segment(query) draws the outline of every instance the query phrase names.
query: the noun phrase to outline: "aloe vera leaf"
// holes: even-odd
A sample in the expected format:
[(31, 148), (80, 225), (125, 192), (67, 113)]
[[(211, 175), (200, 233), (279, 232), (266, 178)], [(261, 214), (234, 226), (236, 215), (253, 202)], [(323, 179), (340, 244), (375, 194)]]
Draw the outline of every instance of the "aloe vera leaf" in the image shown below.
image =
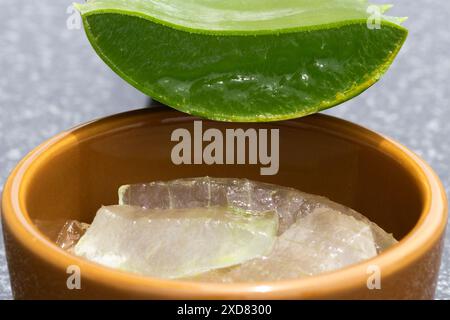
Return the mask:
[(362, 0), (293, 0), (269, 1), (251, 0), (247, 1), (167, 0), (160, 1), (144, 0), (92, 0), (77, 6), (82, 15), (86, 33), (95, 50), (104, 61), (123, 78), (138, 89), (159, 101), (179, 110), (211, 119), (229, 121), (269, 121), (287, 119), (303, 116), (337, 105), (359, 94), (379, 80), (391, 64), (406, 38), (407, 30), (399, 25), (402, 19), (383, 15), (389, 6), (370, 7), (379, 9), (380, 29), (369, 29), (367, 23), (373, 11), (367, 11), (370, 4)]

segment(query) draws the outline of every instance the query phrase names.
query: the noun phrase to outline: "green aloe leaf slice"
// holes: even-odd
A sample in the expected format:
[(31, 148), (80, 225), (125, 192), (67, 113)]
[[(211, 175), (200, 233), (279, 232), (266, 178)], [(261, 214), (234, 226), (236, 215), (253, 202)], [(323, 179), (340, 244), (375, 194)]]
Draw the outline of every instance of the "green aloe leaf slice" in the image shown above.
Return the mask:
[(390, 6), (372, 6), (365, 0), (231, 0), (224, 1), (194, 0), (91, 0), (77, 7), (81, 13), (88, 38), (99, 55), (115, 72), (138, 89), (159, 101), (179, 110), (211, 119), (229, 121), (274, 121), (307, 115), (339, 104), (357, 95), (379, 80), (391, 64), (407, 36), (407, 30), (400, 26), (402, 19), (383, 15)]

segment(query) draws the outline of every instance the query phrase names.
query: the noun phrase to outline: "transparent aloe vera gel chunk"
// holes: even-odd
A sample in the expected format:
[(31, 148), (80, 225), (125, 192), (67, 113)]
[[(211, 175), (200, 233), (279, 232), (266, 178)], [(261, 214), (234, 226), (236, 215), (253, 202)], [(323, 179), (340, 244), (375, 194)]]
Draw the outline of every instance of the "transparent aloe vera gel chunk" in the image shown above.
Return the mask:
[(236, 282), (280, 280), (300, 278), (340, 269), (371, 258), (397, 243), (393, 236), (359, 213), (324, 197), (304, 193), (292, 188), (242, 179), (202, 177), (126, 185), (119, 188), (119, 205), (103, 207), (99, 210), (91, 226), (74, 221), (67, 223), (58, 237), (58, 245), (89, 260), (118, 269), (156, 277), (211, 282)]
[(377, 251), (373, 235), (369, 225), (352, 217), (327, 208), (318, 208), (309, 214), (302, 216), (280, 236), (270, 254), (262, 258), (257, 258), (229, 270), (225, 270), (218, 274), (203, 275), (211, 281), (239, 282), (252, 281), (268, 281), (299, 278), (339, 269), (371, 258), (377, 255)]
[(352, 209), (334, 202), (324, 197), (305, 193), (295, 189), (271, 184), (258, 182), (245, 179), (201, 177), (195, 178), (180, 179), (169, 181), (158, 181), (140, 184), (125, 185), (119, 188), (119, 203), (147, 208), (166, 209), (174, 208), (224, 206), (251, 212), (275, 211), (279, 217), (279, 224), (278, 235), (282, 234), (297, 221), (300, 217), (308, 215), (318, 208), (324, 208), (350, 216), (368, 225), (373, 235), (377, 252), (382, 252), (396, 242), (392, 235), (387, 233), (377, 225), (361, 214)]
[(68, 220), (63, 226), (57, 237), (56, 244), (61, 248), (68, 251), (73, 251), (73, 247), (77, 244), (80, 239), (89, 228), (90, 226), (89, 224), (80, 222), (75, 220)]
[(150, 276), (165, 278), (177, 278), (191, 276), (214, 269), (232, 266), (269, 253), (275, 240), (278, 227), (278, 216), (273, 212), (262, 212), (258, 214), (248, 214), (244, 212), (236, 212), (225, 207), (180, 209), (155, 210), (123, 205), (103, 207), (98, 211), (92, 224), (73, 249), (75, 254), (106, 266)]
[(77, 6), (82, 15), (86, 33), (97, 54), (120, 76), (138, 89), (159, 101), (181, 111), (217, 120), (232, 121), (272, 121), (304, 116), (339, 104), (361, 93), (381, 78), (393, 61), (407, 36), (407, 30), (400, 25), (403, 19), (387, 16), (383, 13), (391, 6), (374, 6), (366, 0), (236, 0), (219, 1), (198, 0), (91, 0)]

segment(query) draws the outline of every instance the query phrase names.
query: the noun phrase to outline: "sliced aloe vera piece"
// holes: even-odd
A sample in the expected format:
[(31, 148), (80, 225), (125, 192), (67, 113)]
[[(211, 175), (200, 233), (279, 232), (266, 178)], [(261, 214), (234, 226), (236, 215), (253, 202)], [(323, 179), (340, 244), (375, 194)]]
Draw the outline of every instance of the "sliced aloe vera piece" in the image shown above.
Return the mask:
[(362, 0), (234, 0), (220, 1), (198, 0), (91, 0), (84, 4), (76, 5), (82, 15), (87, 36), (100, 57), (123, 78), (138, 89), (159, 101), (179, 110), (212, 119), (231, 121), (268, 121), (292, 118), (307, 115), (336, 105), (360, 93), (376, 82), (389, 67), (402, 45), (407, 35), (407, 30), (399, 25), (402, 19), (386, 16), (382, 14), (389, 6), (371, 7), (379, 11), (380, 29), (371, 29), (367, 27), (369, 2)]
[(329, 271), (337, 270), (345, 267), (371, 258), (377, 255), (376, 245), (369, 225), (350, 216), (325, 208), (318, 208), (308, 215), (302, 217), (285, 232), (279, 238), (272, 253), (264, 259), (258, 258), (243, 264), (231, 271), (229, 276), (236, 281), (256, 281), (290, 279), (314, 275)]
[(267, 257), (254, 259), (235, 267), (211, 271), (192, 278), (194, 280), (212, 282), (246, 282), (294, 279), (340, 269), (358, 262), (366, 260), (377, 255), (375, 240), (370, 225), (353, 217), (328, 208), (320, 207), (315, 209), (309, 214), (302, 216), (278, 238), (271, 253)]
[(137, 207), (123, 205), (103, 207), (98, 211), (92, 224), (75, 246), (73, 252), (78, 255), (100, 264), (126, 271), (162, 278), (174, 278), (187, 277), (219, 268), (229, 267), (269, 253), (275, 240), (278, 227), (278, 216), (273, 212), (263, 212), (256, 214), (250, 214), (229, 210), (223, 207), (162, 210), (148, 210)]
[(318, 208), (322, 208), (341, 213), (369, 225), (374, 236), (378, 253), (382, 252), (397, 243), (394, 237), (372, 222), (363, 215), (347, 207), (332, 201), (324, 197), (305, 193), (295, 189), (271, 184), (253, 181), (246, 179), (203, 177), (171, 180), (172, 181), (157, 181), (139, 184), (124, 185), (119, 188), (119, 204), (138, 206), (149, 209), (172, 209), (201, 207), (205, 208), (219, 206), (232, 208), (243, 211), (254, 212), (275, 211), (279, 217), (279, 225), (278, 234), (282, 234), (301, 217), (309, 214)]

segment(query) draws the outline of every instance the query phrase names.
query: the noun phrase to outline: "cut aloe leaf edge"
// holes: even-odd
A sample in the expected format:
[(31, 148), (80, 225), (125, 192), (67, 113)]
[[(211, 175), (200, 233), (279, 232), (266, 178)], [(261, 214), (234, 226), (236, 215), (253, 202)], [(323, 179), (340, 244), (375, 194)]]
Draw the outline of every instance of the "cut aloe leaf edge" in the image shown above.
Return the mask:
[[(217, 2), (211, 9), (211, 2), (204, 0), (189, 1), (167, 0), (158, 2), (139, 0), (93, 0), (76, 6), (82, 15), (86, 33), (92, 45), (100, 57), (120, 76), (139, 90), (157, 100), (183, 112), (215, 120), (252, 122), (283, 120), (305, 116), (335, 106), (356, 96), (378, 81), (390, 66), (405, 41), (408, 31), (400, 25), (404, 19), (383, 15), (391, 7), (387, 5), (378, 6), (381, 13), (380, 29), (369, 29), (366, 22), (369, 18), (367, 1), (351, 0), (318, 0), (314, 6), (305, 7), (306, 1), (247, 1), (244, 10), (237, 10), (239, 1)], [(213, 17), (223, 17), (214, 21), (202, 12), (211, 12)], [(292, 13), (286, 18), (286, 14), (290, 9)], [(172, 11), (166, 9), (171, 4)]]

